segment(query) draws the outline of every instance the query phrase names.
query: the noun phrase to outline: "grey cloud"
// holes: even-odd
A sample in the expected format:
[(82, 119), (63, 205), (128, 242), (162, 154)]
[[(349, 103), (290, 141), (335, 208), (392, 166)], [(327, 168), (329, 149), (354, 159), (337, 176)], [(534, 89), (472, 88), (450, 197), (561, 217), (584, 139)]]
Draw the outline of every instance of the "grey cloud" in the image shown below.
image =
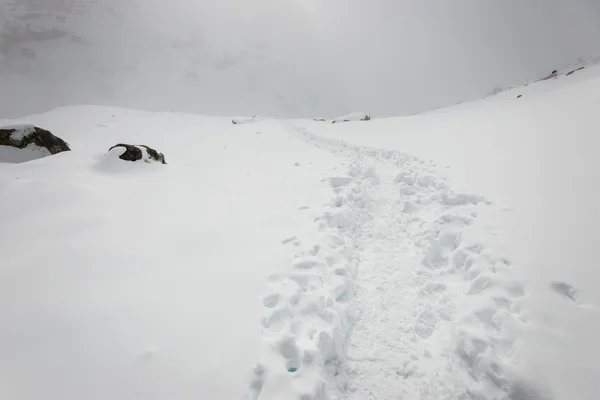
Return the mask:
[(13, 117), (71, 104), (103, 104), (154, 110), (175, 110), (207, 114), (257, 114), (277, 116), (333, 116), (353, 111), (368, 111), (377, 116), (408, 114), (483, 96), (494, 88), (526, 82), (583, 57), (600, 56), (600, 3), (594, 0), (457, 0), (453, 1), (363, 0), (223, 0), (219, 1), (161, 0), (0, 0), (0, 90), (11, 95), (0, 96), (0, 117)]

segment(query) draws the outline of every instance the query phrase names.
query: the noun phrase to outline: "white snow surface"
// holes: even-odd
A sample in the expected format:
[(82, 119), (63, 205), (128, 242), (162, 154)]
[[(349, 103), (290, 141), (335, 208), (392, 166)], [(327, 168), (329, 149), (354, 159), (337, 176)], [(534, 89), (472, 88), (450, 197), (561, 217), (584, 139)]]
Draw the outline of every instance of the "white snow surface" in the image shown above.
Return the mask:
[[(595, 244), (599, 239), (600, 211), (596, 208), (600, 201), (600, 167), (598, 158), (600, 115), (594, 110), (600, 99), (600, 67), (593, 66), (572, 75), (515, 89), (481, 101), (416, 116), (376, 120), (359, 124), (325, 125), (310, 121), (297, 121), (305, 132), (318, 132), (319, 141), (347, 141), (360, 148), (400, 149), (424, 161), (420, 165), (401, 163), (396, 181), (409, 187), (397, 189), (405, 195), (400, 199), (410, 214), (405, 234), (427, 239), (425, 265), (431, 264), (431, 257), (449, 270), (457, 269), (466, 282), (475, 286), (460, 290), (462, 301), (448, 303), (445, 298), (437, 307), (428, 307), (424, 318), (418, 307), (406, 308), (412, 302), (402, 287), (379, 275), (372, 279), (382, 279), (381, 290), (401, 299), (368, 297), (363, 308), (368, 317), (357, 324), (350, 340), (357, 353), (362, 354), (364, 335), (380, 335), (379, 340), (372, 340), (373, 351), (388, 352), (399, 347), (399, 339), (392, 339), (389, 323), (375, 323), (379, 319), (398, 321), (403, 313), (419, 315), (416, 329), (422, 332), (452, 336), (455, 357), (462, 358), (469, 375), (481, 384), (482, 374), (499, 380), (500, 388), (509, 386), (505, 375), (514, 375), (508, 398), (595, 399), (600, 392), (598, 360), (600, 353), (594, 339), (600, 331)], [(356, 365), (360, 382), (358, 398), (395, 398), (372, 387), (389, 385), (390, 370), (382, 370), (376, 385), (366, 379), (379, 367)], [(447, 209), (436, 177), (447, 178), (444, 182), (459, 193), (478, 193), (476, 197), (464, 196), (452, 210), (453, 217), (440, 217)], [(426, 289), (427, 296), (447, 296), (451, 286), (443, 268), (430, 276), (431, 270), (423, 269), (427, 282), (445, 295)], [(544, 389), (548, 393), (519, 397), (519, 389), (529, 385)], [(374, 301), (395, 311), (390, 316), (374, 314)], [(429, 396), (413, 393), (405, 398), (460, 398), (458, 394)], [(446, 315), (453, 315), (451, 328), (439, 325)], [(388, 210), (386, 219), (391, 219), (397, 212)], [(486, 390), (481, 398), (496, 398)], [(440, 311), (449, 304), (454, 312)], [(484, 196), (490, 203), (481, 203), (478, 196)], [(369, 250), (389, 255), (390, 250), (375, 250)], [(444, 341), (435, 339), (435, 348)], [(428, 343), (426, 351), (435, 355)], [(459, 323), (461, 313), (467, 322)], [(388, 325), (385, 330), (372, 327)], [(392, 260), (386, 255), (384, 265)]]
[(37, 159), (45, 157), (52, 155), (46, 148), (40, 147), (32, 143), (31, 143), (22, 149), (14, 148), (16, 147), (6, 146), (0, 145), (0, 163), (20, 163)]
[(369, 115), (369, 114), (362, 112), (353, 112), (334, 119), (331, 121), (334, 123), (348, 122), (355, 121), (364, 121)]
[[(70, 142), (73, 151), (19, 164), (0, 164), (0, 324), (0, 396), (12, 399), (200, 398), (223, 399), (406, 399), (593, 400), (600, 394), (600, 349), (596, 344), (600, 330), (595, 245), (599, 238), (598, 145), (600, 70), (592, 66), (570, 76), (541, 82), (478, 102), (416, 116), (376, 120), (357, 124), (325, 124), (308, 120), (267, 120), (234, 126), (229, 119), (170, 113), (152, 113), (101, 107), (68, 107), (25, 118)], [(105, 153), (118, 142), (149, 145), (164, 154), (169, 164), (125, 162)]]
[(259, 121), (263, 120), (263, 118), (254, 116), (250, 117), (235, 117), (230, 121), (234, 124), (247, 124), (259, 122)]
[[(71, 107), (27, 118), (33, 123), (50, 130), (71, 143), (72, 151), (21, 164), (0, 164), (0, 316), (0, 397), (9, 399), (66, 399), (203, 398), (226, 399), (242, 398), (247, 389), (250, 369), (257, 359), (260, 311), (267, 277), (292, 262), (289, 247), (280, 243), (293, 234), (308, 244), (316, 241), (317, 234), (309, 217), (329, 199), (329, 187), (321, 179), (330, 175), (337, 164), (312, 146), (294, 142), (278, 131), (279, 123), (253, 124), (249, 130), (234, 126), (229, 118), (213, 118), (174, 114), (156, 114), (98, 107)], [(104, 156), (110, 147), (119, 142), (146, 144), (165, 154), (169, 165), (124, 161)]]

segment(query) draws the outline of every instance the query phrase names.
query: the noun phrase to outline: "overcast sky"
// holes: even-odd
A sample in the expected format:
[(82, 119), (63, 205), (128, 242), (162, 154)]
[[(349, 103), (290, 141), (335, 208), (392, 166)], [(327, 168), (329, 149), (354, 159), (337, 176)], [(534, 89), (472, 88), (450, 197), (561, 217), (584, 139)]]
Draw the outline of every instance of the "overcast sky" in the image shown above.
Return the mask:
[(100, 0), (96, 3), (82, 0), (0, 0), (0, 85), (17, 94), (9, 101), (0, 95), (0, 116), (15, 116), (67, 104), (98, 103), (159, 110), (177, 110), (210, 114), (258, 114), (278, 116), (333, 116), (353, 111), (369, 111), (378, 116), (408, 114), (483, 96), (495, 87), (523, 83), (583, 57), (600, 56), (600, 0), (299, 0)]

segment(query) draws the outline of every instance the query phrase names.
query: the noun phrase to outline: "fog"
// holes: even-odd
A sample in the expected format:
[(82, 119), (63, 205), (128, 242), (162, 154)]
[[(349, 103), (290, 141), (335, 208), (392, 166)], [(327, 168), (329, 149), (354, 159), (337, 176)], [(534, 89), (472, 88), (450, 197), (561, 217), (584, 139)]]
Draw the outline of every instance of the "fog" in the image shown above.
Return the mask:
[(65, 105), (102, 104), (158, 111), (179, 111), (213, 115), (322, 116), (330, 117), (354, 111), (366, 111), (378, 116), (410, 114), (485, 96), (495, 88), (521, 84), (579, 60), (600, 55), (600, 3), (596, 0), (434, 0), (430, 1), (386, 0), (168, 0), (0, 0), (0, 117), (17, 117)]

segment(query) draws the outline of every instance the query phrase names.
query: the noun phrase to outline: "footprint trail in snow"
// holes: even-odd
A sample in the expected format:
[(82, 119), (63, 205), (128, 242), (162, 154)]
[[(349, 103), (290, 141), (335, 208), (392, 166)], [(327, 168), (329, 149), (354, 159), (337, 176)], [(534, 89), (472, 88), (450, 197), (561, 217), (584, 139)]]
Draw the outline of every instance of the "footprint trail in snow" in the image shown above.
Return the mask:
[(283, 240), (295, 252), (293, 264), (269, 281), (272, 291), (264, 297), (265, 314), (262, 325), (265, 348), (254, 370), (249, 399), (448, 399), (547, 399), (532, 386), (515, 378), (509, 368), (513, 355), (515, 332), (525, 321), (518, 311), (526, 288), (511, 275), (512, 263), (481, 245), (475, 223), (480, 207), (489, 207), (489, 202), (477, 195), (453, 192), (430, 164), (400, 152), (359, 147), (317, 136), (302, 127), (287, 125), (286, 129), (291, 135), (350, 161), (348, 174), (328, 178), (334, 196), (327, 210), (314, 221), (322, 239), (317, 243), (304, 244), (296, 237)]

